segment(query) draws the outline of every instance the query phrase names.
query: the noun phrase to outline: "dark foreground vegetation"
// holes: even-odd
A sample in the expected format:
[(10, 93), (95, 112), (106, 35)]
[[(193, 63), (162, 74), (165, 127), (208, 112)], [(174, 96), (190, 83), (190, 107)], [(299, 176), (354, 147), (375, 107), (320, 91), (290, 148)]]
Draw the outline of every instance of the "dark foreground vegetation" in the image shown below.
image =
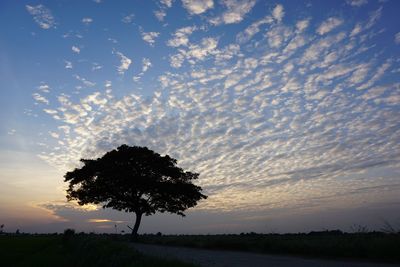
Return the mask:
[(372, 261), (400, 263), (400, 233), (367, 232), (365, 233), (346, 233), (337, 230), (333, 231), (311, 232), (307, 234), (258, 234), (254, 233), (235, 235), (141, 235), (139, 241), (143, 243), (165, 245), (182, 246), (207, 249), (247, 251), (261, 253), (281, 254), (333, 259), (350, 259)]
[(107, 235), (90, 235), (84, 234), (76, 235), (69, 233), (65, 235), (27, 235), (23, 234), (15, 235), (0, 235), (0, 266), (5, 267), (36, 267), (55, 266), (62, 267), (66, 266), (71, 267), (104, 267), (129, 267), (193, 267), (193, 265), (182, 263), (177, 261), (160, 259), (145, 256), (133, 250), (127, 242), (116, 241), (114, 237)]
[[(359, 260), (383, 262), (400, 263), (400, 233), (368, 232), (346, 233), (337, 230), (294, 234), (263, 234), (251, 233), (235, 235), (179, 235), (145, 234), (138, 237), (137, 242), (152, 244), (189, 247), (216, 250), (231, 250), (318, 258)], [(89, 266), (148, 267), (152, 266), (163, 267), (189, 267), (193, 265), (171, 260), (160, 259), (143, 255), (133, 249), (129, 243), (130, 235), (86, 234), (75, 234), (72, 230), (68, 230), (63, 234), (43, 234), (39, 235), (21, 234), (0, 234), (0, 266), (8, 267), (33, 266), (78, 266)]]

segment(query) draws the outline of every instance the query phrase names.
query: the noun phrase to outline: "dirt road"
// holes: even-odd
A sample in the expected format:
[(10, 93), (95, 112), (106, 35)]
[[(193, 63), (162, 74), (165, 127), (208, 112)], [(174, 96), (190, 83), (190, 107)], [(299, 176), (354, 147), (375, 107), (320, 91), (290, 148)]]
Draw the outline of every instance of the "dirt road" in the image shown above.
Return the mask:
[(177, 259), (186, 262), (194, 263), (200, 266), (209, 267), (294, 267), (292, 266), (300, 267), (385, 267), (389, 267), (400, 266), (398, 265), (373, 263), (369, 263), (350, 261), (332, 261), (317, 259), (309, 259), (294, 257), (260, 254), (243, 252), (225, 251), (218, 251), (198, 249), (178, 247), (151, 245), (135, 243), (133, 247), (144, 254), (160, 257)]

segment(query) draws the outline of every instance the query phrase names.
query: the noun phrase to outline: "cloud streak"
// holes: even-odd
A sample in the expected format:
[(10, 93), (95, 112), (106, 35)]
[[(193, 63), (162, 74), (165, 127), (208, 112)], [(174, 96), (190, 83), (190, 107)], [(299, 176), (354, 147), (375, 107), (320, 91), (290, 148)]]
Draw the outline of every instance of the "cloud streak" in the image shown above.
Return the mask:
[(27, 11), (32, 15), (34, 20), (38, 25), (41, 28), (46, 30), (48, 29), (55, 28), (56, 24), (55, 20), (50, 10), (43, 5), (41, 4), (35, 6), (27, 5), (25, 6)]
[(331, 31), (342, 24), (343, 22), (341, 19), (333, 17), (329, 18), (325, 21), (318, 27), (317, 32), (318, 34), (323, 35)]

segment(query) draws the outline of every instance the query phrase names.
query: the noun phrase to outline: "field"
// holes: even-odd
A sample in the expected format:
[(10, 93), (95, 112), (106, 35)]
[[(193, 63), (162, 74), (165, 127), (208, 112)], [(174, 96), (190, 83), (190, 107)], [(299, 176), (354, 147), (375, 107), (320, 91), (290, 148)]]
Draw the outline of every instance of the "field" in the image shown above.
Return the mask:
[(308, 234), (257, 234), (253, 233), (249, 234), (233, 235), (142, 235), (139, 242), (150, 244), (154, 244), (176, 246), (182, 246), (208, 249), (246, 251), (261, 253), (291, 255), (295, 255), (304, 257), (335, 259), (352, 259), (370, 261), (400, 263), (400, 234), (390, 234), (378, 232), (362, 233), (343, 233), (339, 231), (325, 231), (323, 232), (312, 232)]
[[(322, 232), (312, 232), (308, 234), (258, 234), (254, 233), (235, 235), (160, 235), (146, 234), (139, 237), (138, 242), (150, 244), (199, 248), (214, 250), (223, 250), (246, 251), (270, 254), (291, 255), (314, 258), (341, 259), (396, 263), (400, 263), (400, 234), (396, 233), (391, 234), (378, 232), (360, 233), (343, 233), (339, 231), (326, 231)], [(154, 257), (145, 256), (134, 250), (129, 243), (129, 235), (63, 234), (31, 235), (25, 234), (9, 235), (0, 235), (0, 266), (11, 266), (15, 267), (26, 266), (117, 266), (148, 267), (152, 266), (167, 267), (189, 267), (194, 265), (187, 264), (172, 260), (159, 259)]]
[(75, 235), (67, 237), (63, 235), (0, 235), (0, 266), (5, 267), (12, 267), (57, 266), (61, 267), (65, 266), (74, 267), (108, 266), (123, 267), (151, 267), (155, 266), (166, 267), (193, 267), (193, 265), (178, 262), (171, 260), (163, 260), (151, 257), (145, 256), (135, 251), (125, 242), (114, 241), (108, 236), (84, 235)]

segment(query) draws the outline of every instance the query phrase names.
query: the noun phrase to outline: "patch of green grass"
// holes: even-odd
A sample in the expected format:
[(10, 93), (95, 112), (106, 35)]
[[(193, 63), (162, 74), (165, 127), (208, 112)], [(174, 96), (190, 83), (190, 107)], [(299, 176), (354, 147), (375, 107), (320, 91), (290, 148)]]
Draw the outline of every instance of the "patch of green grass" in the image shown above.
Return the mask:
[(114, 241), (104, 237), (99, 236), (77, 235), (67, 238), (59, 235), (39, 235), (37, 236), (25, 235), (19, 236), (0, 236), (0, 265), (6, 267), (32, 267), (39, 266), (82, 267), (100, 266), (109, 267), (150, 267), (154, 266), (167, 267), (193, 267), (194, 265), (183, 263), (177, 261), (161, 259), (145, 256), (135, 251), (126, 244), (121, 242)]
[(163, 236), (151, 235), (145, 235), (140, 237), (139, 241), (144, 243), (165, 245), (193, 247), (198, 248), (228, 250), (249, 251), (261, 253), (270, 253), (335, 259), (342, 258), (347, 258), (373, 261), (400, 262), (400, 234), (389, 234), (377, 232), (365, 233), (343, 233), (335, 231), (327, 231), (323, 232), (316, 232), (308, 234), (252, 234), (230, 235), (167, 235)]

